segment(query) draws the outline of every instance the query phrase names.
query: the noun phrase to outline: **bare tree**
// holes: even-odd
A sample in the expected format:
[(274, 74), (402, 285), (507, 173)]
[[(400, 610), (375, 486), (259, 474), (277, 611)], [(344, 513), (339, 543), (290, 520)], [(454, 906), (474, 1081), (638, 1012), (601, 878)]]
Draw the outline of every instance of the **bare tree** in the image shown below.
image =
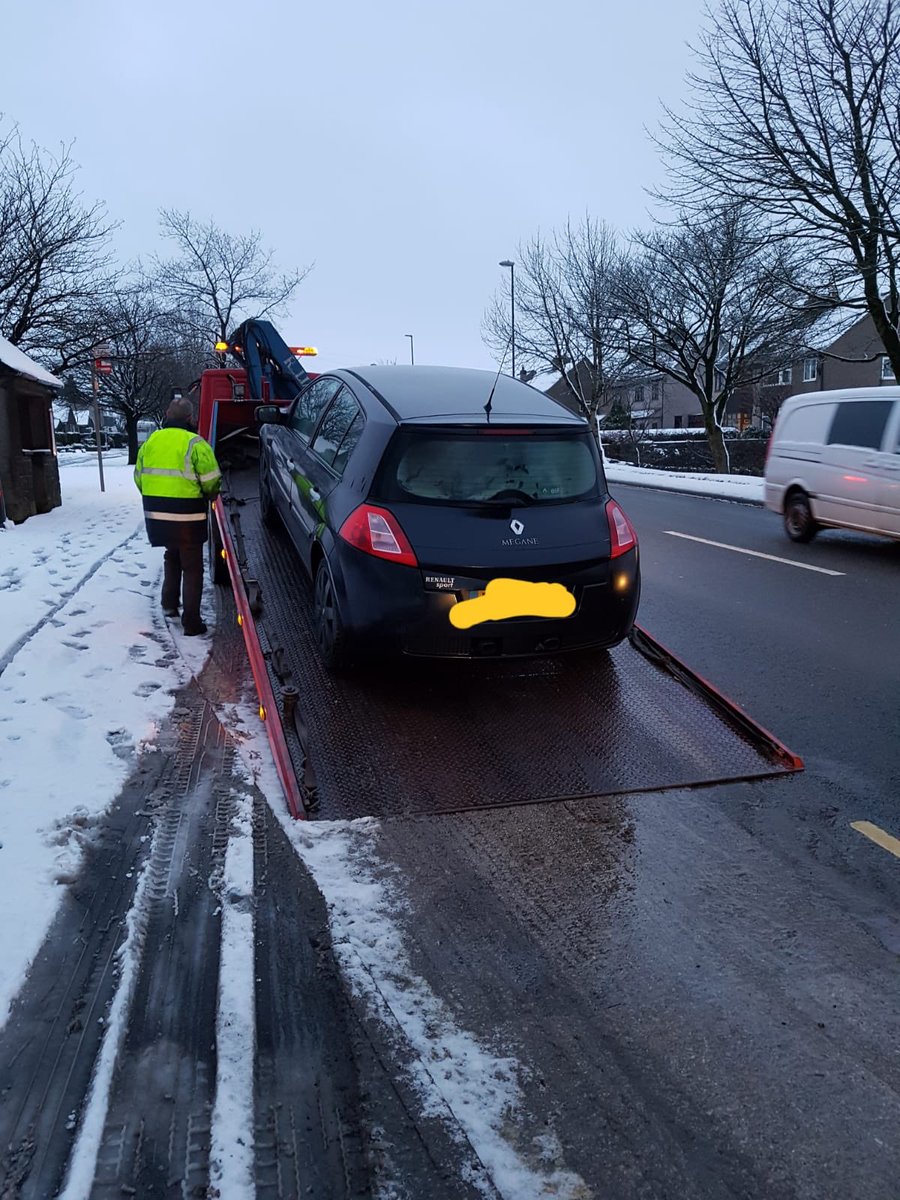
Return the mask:
[(766, 216), (776, 237), (807, 240), (818, 270), (814, 284), (800, 287), (820, 303), (853, 307), (869, 313), (895, 372), (900, 377), (900, 10), (896, 0), (724, 0), (703, 36), (698, 52), (699, 68), (688, 76), (693, 98), (680, 116), (669, 111), (659, 142), (674, 172), (669, 194), (682, 202), (743, 199)]
[(642, 465), (641, 448), (649, 439), (651, 431), (655, 424), (657, 409), (645, 399), (647, 383), (639, 383), (633, 387), (622, 387), (617, 389), (609, 411), (603, 423), (602, 437), (609, 432), (613, 434), (607, 440), (629, 446), (634, 452), (637, 465)]
[[(545, 240), (539, 235), (518, 248), (516, 283), (515, 344), (516, 358), (525, 372), (560, 371), (573, 401), (591, 422), (607, 399), (610, 386), (619, 378), (623, 366), (616, 310), (612, 301), (614, 280), (622, 258), (616, 234), (605, 224), (587, 216), (576, 227), (568, 223)], [(505, 357), (511, 341), (511, 314), (508, 298), (497, 295), (489, 306), (483, 321), (483, 339), (500, 358)]]
[(260, 233), (254, 231), (238, 236), (224, 232), (213, 221), (203, 224), (184, 211), (164, 210), (161, 214), (162, 234), (175, 243), (178, 252), (175, 258), (162, 260), (156, 255), (152, 260), (156, 285), (183, 326), (211, 343), (226, 340), (233, 329), (242, 319), (275, 315), (283, 310), (311, 268), (278, 273), (273, 265), (273, 253), (262, 248)]
[(144, 280), (126, 289), (120, 289), (104, 314), (106, 328), (112, 331), (109, 338), (111, 371), (98, 379), (99, 398), (103, 408), (120, 416), (124, 421), (128, 442), (128, 462), (136, 461), (138, 445), (138, 423), (144, 419), (161, 420), (174, 388), (189, 386), (214, 359), (207, 348), (169, 312)]
[(635, 252), (620, 274), (616, 296), (621, 307), (623, 333), (629, 357), (647, 369), (661, 372), (687, 387), (698, 399), (717, 472), (729, 471), (729, 458), (722, 431), (723, 417), (733, 393), (795, 357), (816, 314), (811, 309), (800, 310), (792, 303), (796, 295), (784, 276), (800, 276), (799, 257), (769, 241), (766, 229), (739, 205), (726, 205), (667, 230), (659, 228), (635, 238)]
[(8, 340), (60, 370), (87, 354), (89, 346), (102, 334), (96, 320), (98, 309), (113, 290), (115, 279), (108, 242), (113, 228), (101, 203), (85, 204), (75, 188), (76, 166), (64, 146), (56, 157), (33, 144), (26, 149), (16, 128), (0, 140), (0, 331)]

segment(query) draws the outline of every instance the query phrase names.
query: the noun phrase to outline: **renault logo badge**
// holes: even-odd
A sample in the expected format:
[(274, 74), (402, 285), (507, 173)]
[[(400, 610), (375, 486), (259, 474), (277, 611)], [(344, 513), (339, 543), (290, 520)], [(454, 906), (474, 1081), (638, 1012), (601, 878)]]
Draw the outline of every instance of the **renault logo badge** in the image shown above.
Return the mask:
[(520, 536), (524, 531), (524, 524), (517, 519), (513, 518), (510, 523), (510, 528), (516, 536)]

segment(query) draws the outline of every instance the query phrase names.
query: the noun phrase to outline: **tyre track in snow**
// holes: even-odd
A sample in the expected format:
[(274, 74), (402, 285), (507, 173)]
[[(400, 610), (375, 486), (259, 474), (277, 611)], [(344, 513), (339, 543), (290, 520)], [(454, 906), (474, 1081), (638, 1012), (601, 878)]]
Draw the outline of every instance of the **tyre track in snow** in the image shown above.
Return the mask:
[(198, 698), (183, 718), (182, 742), (194, 743), (192, 751), (180, 756), (171, 801), (158, 826), (148, 870), (147, 904), (141, 916), (145, 924), (141, 967), (118, 1057), (99, 1145), (91, 1197), (96, 1200), (128, 1194), (164, 1196), (177, 1186), (184, 1195), (204, 1194), (209, 1184), (210, 1127), (216, 1076), (216, 1023), (221, 912), (218, 892), (234, 801), (229, 787), (234, 749), (209, 705)]
[(16, 656), (78, 593), (113, 556), (143, 534), (143, 527), (136, 529), (92, 564), (88, 570), (75, 584), (72, 588), (62, 594), (55, 604), (44, 613), (39, 620), (16, 640), (0, 657), (0, 677), (14, 660)]

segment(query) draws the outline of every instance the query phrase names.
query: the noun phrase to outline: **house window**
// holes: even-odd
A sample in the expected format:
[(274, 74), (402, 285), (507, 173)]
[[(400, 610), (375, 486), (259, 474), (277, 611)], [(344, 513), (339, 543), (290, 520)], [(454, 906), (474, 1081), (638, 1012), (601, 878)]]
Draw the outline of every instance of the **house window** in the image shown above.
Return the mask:
[(769, 387), (790, 384), (792, 379), (792, 367), (786, 367), (778, 370), (764, 377), (761, 382), (762, 387)]
[(679, 414), (674, 416), (674, 428), (678, 429), (682, 428), (683, 420), (683, 416)]
[(881, 380), (895, 380), (895, 374), (890, 362), (890, 359), (886, 355), (881, 358)]
[(635, 407), (642, 407), (644, 402), (644, 386), (639, 386), (634, 388), (634, 403)]
[(804, 360), (803, 371), (803, 382), (813, 382), (817, 380), (818, 376), (818, 358), (811, 357)]

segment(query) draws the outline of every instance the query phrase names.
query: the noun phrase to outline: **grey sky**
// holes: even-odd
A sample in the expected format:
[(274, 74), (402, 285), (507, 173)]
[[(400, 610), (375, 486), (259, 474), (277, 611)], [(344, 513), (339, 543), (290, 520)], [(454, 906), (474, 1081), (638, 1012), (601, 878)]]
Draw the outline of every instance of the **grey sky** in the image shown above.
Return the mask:
[(659, 98), (676, 102), (703, 13), (702, 0), (573, 0), (431, 4), (402, 0), (314, 4), (261, 0), (255, 6), (226, 0), (156, 0), (150, 5), (117, 0), (48, 0), (31, 5), (2, 3), (3, 70), (0, 79), (0, 113), (19, 124), (24, 135), (50, 147), (73, 139), (84, 195), (104, 198), (113, 217), (125, 222), (117, 241), (123, 258), (159, 250), (157, 213), (161, 205), (186, 209), (233, 232), (257, 227), (283, 267), (315, 263), (288, 318), (277, 322), (289, 342), (317, 345), (316, 369), (387, 359), (408, 360), (407, 332), (415, 335), (416, 361), (491, 367), (493, 359), (481, 340), (480, 322), (491, 293), (509, 281), (497, 261), (514, 256), (518, 241), (588, 211), (622, 229), (643, 222), (648, 201), (642, 189), (661, 178), (656, 152), (643, 131), (660, 117)]

